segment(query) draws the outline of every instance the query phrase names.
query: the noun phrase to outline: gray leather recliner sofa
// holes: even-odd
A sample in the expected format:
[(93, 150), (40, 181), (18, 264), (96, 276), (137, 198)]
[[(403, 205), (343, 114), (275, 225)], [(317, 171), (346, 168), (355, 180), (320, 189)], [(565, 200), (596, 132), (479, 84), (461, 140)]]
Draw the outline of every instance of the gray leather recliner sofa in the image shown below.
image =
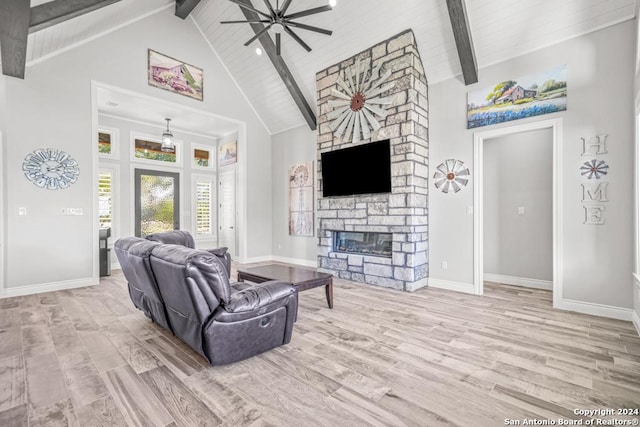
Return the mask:
[(254, 285), (230, 283), (227, 268), (219, 256), (203, 250), (194, 249), (180, 244), (165, 244), (135, 237), (128, 237), (116, 240), (115, 251), (129, 286), (132, 302), (155, 322), (169, 330), (208, 360), (211, 365), (227, 364), (247, 358), (290, 342), (293, 326), (297, 313), (297, 290), (291, 283), (272, 281)]

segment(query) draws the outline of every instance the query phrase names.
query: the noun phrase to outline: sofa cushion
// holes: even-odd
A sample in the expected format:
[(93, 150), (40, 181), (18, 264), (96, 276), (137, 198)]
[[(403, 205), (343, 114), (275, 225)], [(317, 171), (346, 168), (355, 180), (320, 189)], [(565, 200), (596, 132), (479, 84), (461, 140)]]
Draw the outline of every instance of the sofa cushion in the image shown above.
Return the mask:
[(188, 232), (180, 230), (172, 230), (170, 231), (155, 233), (146, 236), (147, 240), (155, 241), (160, 243), (167, 244), (181, 245), (190, 248), (195, 248), (195, 242), (191, 234)]

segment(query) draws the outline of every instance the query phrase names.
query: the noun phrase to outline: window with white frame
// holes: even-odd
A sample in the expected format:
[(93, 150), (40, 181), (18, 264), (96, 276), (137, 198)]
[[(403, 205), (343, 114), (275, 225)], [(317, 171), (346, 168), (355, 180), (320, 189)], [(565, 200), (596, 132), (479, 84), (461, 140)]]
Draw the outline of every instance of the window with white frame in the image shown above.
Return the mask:
[(131, 132), (130, 140), (131, 148), (131, 160), (133, 161), (146, 163), (161, 164), (168, 166), (182, 166), (181, 149), (181, 141), (173, 141), (175, 148), (174, 152), (165, 152), (161, 150), (162, 141), (159, 136), (155, 136)]
[(212, 239), (216, 237), (216, 189), (214, 176), (193, 176), (194, 201), (195, 205), (194, 226), (194, 236), (198, 239)]
[(192, 144), (191, 145), (191, 164), (192, 168), (197, 169), (208, 169), (210, 170), (215, 169), (216, 163), (215, 155), (216, 153), (216, 147), (214, 147), (203, 145)]
[(99, 222), (99, 227), (102, 228), (113, 227), (114, 208), (113, 197), (113, 188), (114, 176), (113, 171), (100, 170), (99, 174), (98, 185), (98, 200)]
[(101, 126), (98, 130), (98, 151), (99, 157), (104, 158), (118, 158), (119, 150), (119, 129), (106, 127)]

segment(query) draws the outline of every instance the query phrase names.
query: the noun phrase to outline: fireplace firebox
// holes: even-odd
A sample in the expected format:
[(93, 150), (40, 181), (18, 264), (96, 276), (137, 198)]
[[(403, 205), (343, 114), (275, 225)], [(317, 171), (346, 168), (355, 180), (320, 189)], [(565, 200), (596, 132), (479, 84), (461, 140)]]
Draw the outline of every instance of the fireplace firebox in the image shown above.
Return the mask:
[(333, 248), (335, 252), (373, 256), (392, 258), (392, 233), (372, 232), (355, 232), (333, 231)]

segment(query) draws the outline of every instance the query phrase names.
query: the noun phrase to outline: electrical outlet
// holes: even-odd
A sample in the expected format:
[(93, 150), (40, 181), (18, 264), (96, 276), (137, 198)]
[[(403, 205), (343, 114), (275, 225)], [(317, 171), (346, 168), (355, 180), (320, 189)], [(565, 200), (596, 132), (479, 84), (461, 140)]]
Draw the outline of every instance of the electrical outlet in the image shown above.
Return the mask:
[(27, 209), (26, 207), (19, 207), (18, 210), (18, 215), (21, 216), (26, 216), (28, 214)]
[(525, 207), (518, 207), (518, 215), (525, 215)]
[(467, 211), (467, 215), (473, 215), (473, 206), (467, 206), (466, 213)]
[(448, 265), (447, 261), (442, 261), (441, 264), (441, 268), (442, 270), (446, 270), (448, 269)]
[(278, 250), (281, 250), (282, 249), (282, 245), (280, 244), (278, 244)]

